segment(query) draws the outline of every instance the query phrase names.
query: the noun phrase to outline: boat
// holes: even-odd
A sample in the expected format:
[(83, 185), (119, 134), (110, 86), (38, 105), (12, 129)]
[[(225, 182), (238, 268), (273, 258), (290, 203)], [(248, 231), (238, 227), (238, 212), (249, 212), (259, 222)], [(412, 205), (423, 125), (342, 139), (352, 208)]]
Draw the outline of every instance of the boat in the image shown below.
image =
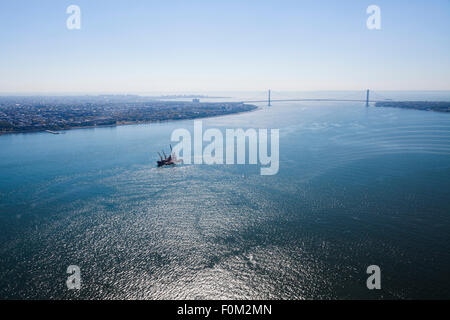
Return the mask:
[(176, 157), (172, 150), (172, 146), (170, 145), (171, 154), (168, 156), (166, 155), (164, 151), (162, 151), (164, 157), (158, 152), (157, 152), (160, 158), (157, 162), (158, 167), (169, 166), (174, 166), (179, 162)]

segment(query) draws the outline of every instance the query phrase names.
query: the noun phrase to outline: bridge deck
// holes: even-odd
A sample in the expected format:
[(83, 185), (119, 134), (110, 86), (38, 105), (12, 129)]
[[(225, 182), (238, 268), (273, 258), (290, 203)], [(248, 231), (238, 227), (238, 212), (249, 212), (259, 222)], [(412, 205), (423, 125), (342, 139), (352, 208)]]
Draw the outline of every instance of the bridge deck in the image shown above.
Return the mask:
[[(366, 102), (368, 101), (361, 99), (279, 99), (277, 100), (270, 100), (271, 104), (273, 102), (286, 102), (305, 101), (317, 101), (346, 102)], [(259, 103), (268, 102), (268, 100), (249, 100), (245, 101), (241, 101), (244, 103)], [(391, 101), (393, 100), (387, 99), (383, 100), (369, 100), (368, 102), (376, 102)]]

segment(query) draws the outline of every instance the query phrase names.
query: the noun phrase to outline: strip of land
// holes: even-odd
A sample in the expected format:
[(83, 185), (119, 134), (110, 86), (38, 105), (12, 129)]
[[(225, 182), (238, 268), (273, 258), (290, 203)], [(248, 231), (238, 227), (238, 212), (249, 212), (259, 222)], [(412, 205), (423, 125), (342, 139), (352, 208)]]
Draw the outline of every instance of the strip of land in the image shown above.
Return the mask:
[(450, 102), (440, 101), (385, 101), (381, 102), (376, 102), (375, 107), (393, 107), (397, 108), (410, 109), (427, 111), (446, 112), (450, 112)]
[(118, 95), (108, 95), (106, 96), (80, 96), (48, 97), (37, 96), (21, 97), (0, 97), (0, 134), (8, 133), (31, 132), (45, 131), (53, 133), (58, 131), (67, 129), (117, 125), (191, 119), (219, 116), (251, 111), (257, 108), (256, 106), (242, 103), (224, 102), (200, 102), (198, 98), (192, 101), (162, 101), (149, 97)]

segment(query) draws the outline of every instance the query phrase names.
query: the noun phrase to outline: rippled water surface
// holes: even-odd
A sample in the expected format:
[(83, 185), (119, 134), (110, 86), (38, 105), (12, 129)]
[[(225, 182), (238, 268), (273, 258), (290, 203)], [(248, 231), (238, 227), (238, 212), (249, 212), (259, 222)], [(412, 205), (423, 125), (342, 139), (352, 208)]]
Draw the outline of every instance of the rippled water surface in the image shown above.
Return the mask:
[[(156, 152), (168, 146), (172, 131), (176, 128), (193, 129), (193, 121), (75, 130), (57, 136), (45, 133), (0, 135), (0, 298), (165, 299), (245, 299), (450, 298), (450, 114), (386, 108), (365, 108), (362, 103), (326, 102), (275, 103), (250, 113), (204, 120), (203, 127), (230, 128), (280, 128), (280, 172), (274, 176), (260, 176), (258, 166), (188, 165), (162, 169), (155, 168)], [(366, 267), (374, 263), (382, 269), (382, 290), (374, 292), (366, 288)], [(66, 287), (66, 268), (70, 265), (81, 266), (82, 290), (69, 292)]]

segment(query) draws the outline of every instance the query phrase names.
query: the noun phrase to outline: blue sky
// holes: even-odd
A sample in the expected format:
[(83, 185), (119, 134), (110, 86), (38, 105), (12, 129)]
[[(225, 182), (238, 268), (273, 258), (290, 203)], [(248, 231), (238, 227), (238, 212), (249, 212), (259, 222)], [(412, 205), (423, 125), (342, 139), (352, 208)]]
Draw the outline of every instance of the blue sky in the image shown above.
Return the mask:
[[(369, 88), (376, 90), (450, 90), (450, 0), (418, 1), (369, 1), (229, 0), (225, 1), (181, 0), (162, 1), (142, 0), (37, 0), (0, 1), (0, 93), (131, 93), (169, 91), (198, 92), (226, 90), (358, 90)], [(366, 8), (373, 3), (381, 8), (382, 30), (368, 30)], [(81, 8), (81, 30), (68, 30), (66, 8), (73, 3)]]

